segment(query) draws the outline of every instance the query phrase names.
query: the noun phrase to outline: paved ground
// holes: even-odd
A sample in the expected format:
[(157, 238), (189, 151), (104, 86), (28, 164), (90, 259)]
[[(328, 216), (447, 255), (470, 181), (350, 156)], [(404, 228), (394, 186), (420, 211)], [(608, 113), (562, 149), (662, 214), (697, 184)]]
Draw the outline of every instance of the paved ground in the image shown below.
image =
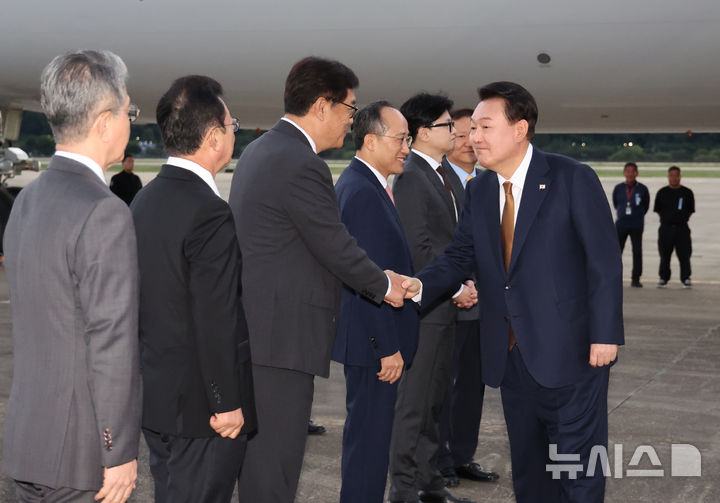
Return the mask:
[[(674, 278), (667, 290), (655, 289), (658, 260), (655, 246), (657, 219), (653, 213), (647, 217), (644, 241), (645, 271), (643, 289), (630, 289), (626, 280), (624, 310), (625, 314), (626, 344), (612, 373), (609, 396), (610, 447), (609, 454), (612, 477), (608, 478), (607, 502), (720, 502), (720, 214), (720, 180), (695, 180), (687, 180), (697, 197), (697, 213), (691, 220), (694, 245), (693, 266), (695, 287), (691, 290), (682, 289), (677, 278), (678, 263), (673, 261)], [(317, 379), (313, 419), (327, 427), (325, 436), (309, 438), (297, 501), (327, 503), (338, 501), (340, 448), (344, 411), (344, 385), (340, 366), (333, 366), (330, 379)], [(481, 502), (513, 502), (508, 447), (498, 390), (488, 389), (477, 457), (481, 464), (500, 473), (501, 479), (496, 483), (464, 483), (454, 492)], [(0, 421), (3, 423), (12, 370), (12, 347), (7, 289), (4, 273), (0, 270)], [(698, 449), (702, 458), (701, 477), (671, 477), (672, 470), (692, 467), (688, 462), (671, 464), (671, 444), (690, 444)], [(140, 480), (132, 502), (152, 502), (152, 485), (147, 466), (147, 450), (142, 446)], [(638, 446), (652, 446), (661, 466), (653, 466), (651, 456), (644, 455), (637, 467), (630, 464)], [(15, 502), (11, 480), (3, 477), (0, 481), (0, 502)], [(662, 477), (632, 476), (636, 469), (662, 469)], [(219, 175), (218, 186), (225, 197), (229, 191), (230, 175)], [(652, 196), (663, 183), (662, 179), (647, 179)], [(630, 250), (624, 253), (626, 276), (629, 280)], [(602, 180), (608, 193), (619, 179)], [(144, 182), (154, 175), (143, 173)]]

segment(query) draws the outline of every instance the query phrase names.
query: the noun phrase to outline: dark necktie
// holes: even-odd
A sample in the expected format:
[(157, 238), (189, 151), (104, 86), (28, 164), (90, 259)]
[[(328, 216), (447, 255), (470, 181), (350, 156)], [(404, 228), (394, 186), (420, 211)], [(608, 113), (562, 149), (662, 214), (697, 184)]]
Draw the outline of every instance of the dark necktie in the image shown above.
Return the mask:
[(443, 184), (448, 192), (451, 200), (454, 212), (455, 221), (457, 222), (457, 209), (454, 195), (448, 180), (446, 176), (445, 170), (442, 165), (439, 165), (436, 170), (438, 174), (442, 177)]
[[(502, 242), (504, 263), (506, 271), (509, 269), (512, 253), (514, 229), (514, 199), (512, 193), (512, 186), (511, 182), (507, 181), (502, 184), (505, 192), (505, 203), (503, 209), (501, 224), (501, 238)], [(512, 325), (509, 329), (508, 350), (512, 350), (516, 343)]]
[(439, 165), (436, 170), (438, 174), (440, 174), (441, 177), (444, 185), (446, 189), (449, 193), (452, 199), (453, 196), (451, 188), (446, 176), (445, 171), (442, 165)]

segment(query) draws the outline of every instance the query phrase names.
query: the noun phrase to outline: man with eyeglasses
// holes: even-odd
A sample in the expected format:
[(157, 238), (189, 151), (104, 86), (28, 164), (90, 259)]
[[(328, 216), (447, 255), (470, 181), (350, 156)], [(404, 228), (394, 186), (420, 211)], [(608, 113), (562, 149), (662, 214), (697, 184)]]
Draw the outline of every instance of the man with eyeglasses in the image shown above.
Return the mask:
[(129, 137), (131, 104), (126, 88), (128, 73), (125, 63), (112, 52), (84, 50), (56, 57), (42, 70), (40, 100), (56, 140), (56, 150), (46, 171), (19, 194), (12, 209), (4, 237), (7, 276), (11, 300), (14, 347), (13, 380), (5, 419), (3, 472), (15, 480), (19, 502), (56, 501), (121, 503), (127, 500), (135, 486), (140, 428), (141, 386), (138, 359), (138, 289), (137, 248), (131, 214), (126, 204), (109, 190), (105, 176), (107, 168), (121, 160)]
[(221, 503), (230, 501), (243, 462), (247, 436), (256, 430), (248, 332), (241, 299), (240, 277), (241, 259), (230, 208), (220, 195), (214, 180), (216, 174), (230, 163), (238, 125), (222, 99), (222, 86), (212, 78), (194, 75), (177, 79), (159, 100), (156, 115), (165, 150), (170, 156), (156, 178), (138, 193), (131, 205), (137, 236), (140, 277), (140, 325), (143, 378), (143, 431), (150, 453), (150, 468), (154, 479), (156, 503)]
[[(382, 503), (386, 484), (389, 449), (398, 381), (412, 359), (417, 343), (418, 317), (416, 305), (411, 302), (398, 309), (386, 304), (379, 307), (348, 286), (343, 289), (338, 327), (332, 359), (344, 365), (347, 415), (343, 432), (341, 503)], [(406, 120), (400, 112), (385, 101), (377, 101), (359, 111), (354, 120), (353, 137), (357, 150), (355, 156), (336, 183), (341, 219), (350, 233), (373, 261), (381, 267), (413, 276), (412, 259), (387, 180), (390, 174), (400, 174), (411, 143)]]
[(275, 126), (247, 147), (238, 162), (232, 181), (230, 199), (243, 258), (243, 288), (253, 359), (253, 371), (260, 428), (258, 434), (248, 442), (247, 460), (239, 480), (239, 492), (246, 501), (291, 503), (294, 499), (302, 465), (313, 397), (314, 375), (328, 377), (331, 353), (336, 332), (342, 282), (379, 306), (384, 300), (400, 307), (407, 292), (401, 286), (403, 277), (389, 270), (385, 272), (371, 261), (340, 220), (337, 200), (328, 166), (316, 153), (342, 145), (356, 111), (354, 90), (359, 82), (351, 69), (337, 61), (309, 57), (296, 62), (285, 82), (285, 114)]
[[(443, 402), (450, 382), (457, 307), (470, 307), (478, 301), (473, 282), (468, 280), (466, 285), (459, 284), (438, 302), (421, 313), (418, 346), (412, 365), (406, 372), (400, 384), (393, 428), (390, 464), (391, 487), (390, 502), (456, 500), (447, 491), (437, 464), (439, 449), (439, 421)], [(403, 172), (395, 178), (393, 193), (412, 256), (414, 269), (418, 271), (435, 260), (452, 241), (458, 215), (457, 196), (453, 193), (442, 163), (443, 156), (452, 151), (455, 143), (454, 121), (449, 117), (453, 102), (445, 96), (421, 93), (407, 100), (401, 107), (401, 111), (407, 120), (413, 147), (404, 164)]]
[[(479, 102), (472, 116), (471, 141), (480, 165), (488, 169), (466, 187), (464, 210), (454, 240), (439, 259), (417, 275), (422, 285), (421, 304), (432, 303), (468, 274), (475, 271), (482, 300), (480, 324), (484, 383), (500, 390), (509, 439), (514, 493), (518, 503), (553, 502), (604, 502), (605, 474), (594, 466), (596, 448), (608, 445), (607, 397), (610, 367), (617, 359), (618, 346), (624, 343), (622, 304), (622, 261), (608, 201), (597, 174), (589, 167), (564, 156), (542, 152), (531, 144), (539, 114), (534, 97), (520, 84), (496, 81), (479, 88)], [(568, 475), (556, 461), (573, 459), (574, 472)]]

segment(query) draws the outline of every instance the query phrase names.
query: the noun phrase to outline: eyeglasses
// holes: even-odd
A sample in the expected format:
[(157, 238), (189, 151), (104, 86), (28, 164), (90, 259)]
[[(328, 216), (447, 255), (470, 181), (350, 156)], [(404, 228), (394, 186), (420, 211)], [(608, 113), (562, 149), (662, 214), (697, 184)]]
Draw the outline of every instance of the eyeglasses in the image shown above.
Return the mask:
[(354, 118), (355, 114), (359, 111), (359, 108), (353, 105), (345, 103), (341, 101), (336, 101), (331, 98), (333, 97), (327, 97), (326, 99), (335, 103), (341, 104), (351, 110), (350, 114), (350, 118)]
[(237, 133), (240, 129), (240, 125), (238, 119), (234, 117), (231, 118), (231, 123), (229, 124), (223, 124), (223, 126), (232, 126), (232, 129), (233, 133)]
[(408, 148), (411, 148), (411, 146), (413, 142), (413, 138), (410, 136), (394, 136), (378, 134), (375, 134), (376, 136), (383, 137), (391, 138), (398, 141), (401, 146), (403, 142), (406, 143)]
[(132, 123), (136, 121), (139, 116), (140, 112), (140, 110), (138, 106), (132, 103), (129, 106), (128, 113), (128, 117), (130, 122)]
[(427, 128), (443, 127), (447, 127), (450, 133), (454, 129), (455, 125), (455, 121), (451, 120), (447, 122), (432, 124), (425, 126)]

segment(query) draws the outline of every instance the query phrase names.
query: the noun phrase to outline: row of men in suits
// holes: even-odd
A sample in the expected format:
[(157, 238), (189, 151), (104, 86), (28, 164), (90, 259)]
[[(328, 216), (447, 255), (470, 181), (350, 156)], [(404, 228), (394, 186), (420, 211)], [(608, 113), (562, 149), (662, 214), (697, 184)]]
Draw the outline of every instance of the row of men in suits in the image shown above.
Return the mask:
[[(74, 501), (124, 502), (134, 488), (140, 407), (137, 333), (139, 301), (143, 386), (142, 426), (149, 446), (157, 501), (228, 501), (238, 471), (240, 496), (248, 501), (293, 501), (302, 464), (315, 375), (327, 375), (338, 323), (342, 282), (349, 306), (359, 294), (400, 327), (410, 327), (416, 314), (403, 300), (414, 297), (424, 311), (440, 313), (436, 319), (424, 317), (429, 344), (447, 344), (436, 334), (454, 331), (443, 314), (454, 307), (448, 299), (458, 289), (458, 305), (473, 303), (477, 294), (467, 282), (475, 273), (480, 289), (483, 376), (488, 385), (501, 385), (511, 444), (515, 490), (519, 501), (531, 501), (541, 490), (548, 501), (585, 490), (583, 501), (603, 499), (598, 479), (553, 481), (544, 469), (549, 439), (564, 452), (580, 451), (586, 463), (591, 443), (607, 442), (607, 418), (602, 413), (607, 391), (607, 368), (622, 341), (619, 295), (619, 249), (609, 249), (605, 219), (612, 225), (596, 176), (585, 166), (533, 150), (529, 143), (538, 113), (530, 94), (515, 84), (495, 83), (473, 113), (473, 148), (481, 164), (495, 171), (469, 184), (458, 229), (448, 250), (413, 279), (407, 258), (426, 257), (409, 247), (392, 258), (406, 276), (377, 266), (343, 223), (329, 170), (316, 152), (341, 145), (355, 115), (356, 75), (340, 62), (310, 57), (296, 63), (285, 82), (285, 117), (244, 151), (234, 174), (229, 208), (219, 199), (212, 177), (229, 161), (237, 122), (229, 116), (219, 84), (203, 76), (178, 79), (158, 103), (157, 117), (170, 158), (159, 177), (139, 193), (130, 212), (104, 185), (103, 169), (120, 159), (129, 135), (128, 119), (137, 115), (127, 96), (125, 64), (112, 53), (85, 51), (56, 58), (43, 73), (41, 93), (59, 149), (47, 172), (20, 194), (6, 237), (15, 347), (15, 375), (7, 413), (4, 470), (17, 481), (22, 502), (48, 496)], [(448, 115), (451, 103), (420, 98), (403, 110), (408, 126), (395, 113), (394, 140), (374, 129), (358, 144), (361, 151), (370, 137), (400, 145), (410, 136), (431, 148), (449, 150), (454, 129)], [(369, 366), (361, 358), (347, 363), (350, 420), (367, 396), (354, 387), (375, 379), (395, 385), (413, 345), (365, 332), (364, 347), (376, 361)], [(393, 453), (408, 447), (419, 460), (435, 433), (423, 420), (436, 417), (447, 378), (419, 407), (402, 397), (414, 394), (411, 372), (422, 358), (419, 346), (400, 387), (395, 425), (407, 415), (416, 434), (411, 443), (394, 434)], [(397, 178), (396, 195), (426, 188), (446, 211), (426, 217), (455, 224), (459, 213), (439, 171), (427, 173), (418, 162)], [(416, 226), (409, 197), (396, 207), (408, 244)], [(411, 492), (400, 501), (444, 501), (447, 496), (428, 485), (426, 493)], [(405, 453), (390, 472), (418, 477)], [(512, 247), (512, 217), (499, 219), (498, 206), (518, 220), (517, 245)], [(369, 196), (348, 182), (346, 203)], [(439, 162), (434, 151), (419, 157), (432, 171)], [(26, 298), (50, 307), (41, 315), (30, 311)], [(397, 244), (403, 237), (392, 220), (386, 234)], [(499, 176), (513, 179), (512, 192), (499, 190)], [(385, 220), (396, 217), (383, 198)], [(347, 424), (348, 443), (357, 429)], [(444, 245), (429, 242), (434, 254)]]
[[(373, 260), (402, 264), (402, 272), (420, 271), (417, 277), (404, 282), (421, 306), (418, 339), (410, 331), (414, 311), (383, 312), (363, 299), (353, 288), (345, 286), (334, 359), (344, 364), (348, 413), (343, 434), (341, 502), (383, 501), (390, 438), (390, 503), (464, 501), (442, 487), (449, 481), (439, 469), (441, 411), (452, 372), (453, 353), (465, 347), (453, 348), (456, 313), (452, 304), (468, 306), (476, 294), (469, 278), (476, 277), (479, 285), (479, 346), (473, 356), (482, 359), (482, 376), (489, 385), (500, 387), (510, 441), (514, 488), (517, 501), (604, 501), (604, 476), (587, 473), (593, 447), (607, 445), (607, 394), (610, 365), (616, 360), (618, 345), (623, 343), (621, 265), (609, 208), (597, 176), (590, 168), (565, 157), (542, 153), (531, 145), (538, 107), (528, 91), (514, 83), (496, 82), (479, 89), (480, 103), (470, 115), (470, 140), (478, 161), (489, 170), (467, 185), (461, 209), (447, 175), (454, 169), (443, 155), (453, 150), (454, 124), (449, 113), (453, 103), (443, 96), (422, 93), (407, 100), (398, 111), (385, 102), (375, 102), (357, 113), (353, 136), (358, 153), (336, 184), (342, 220)], [(554, 461), (552, 452), (579, 455), (582, 473), (554, 479), (547, 467)], [(394, 383), (399, 373), (386, 374), (386, 362), (394, 360), (406, 367), (397, 390)], [(389, 191), (387, 177), (396, 173), (393, 191)], [(417, 345), (413, 356), (406, 349)]]
[[(42, 105), (59, 146), (46, 173), (26, 188), (16, 202), (6, 236), (15, 354), (15, 372), (5, 428), (4, 471), (16, 480), (20, 501), (126, 501), (135, 485), (140, 424), (149, 448), (156, 501), (229, 502), (236, 479), (244, 501), (293, 501), (301, 466), (315, 374), (328, 374), (342, 280), (379, 305), (384, 301), (399, 307), (409, 293), (400, 284), (408, 278), (375, 266), (341, 223), (328, 166), (314, 152), (341, 145), (354, 115), (355, 74), (342, 63), (309, 57), (296, 64), (287, 79), (284, 120), (245, 151), (241, 180), (233, 183), (230, 208), (219, 196), (213, 176), (230, 162), (238, 124), (222, 100), (222, 87), (209, 77), (191, 76), (178, 79), (157, 103), (156, 118), (169, 158), (157, 178), (138, 193), (129, 210), (107, 187), (103, 172), (121, 158), (129, 137), (129, 124), (138, 114), (126, 91), (127, 68), (119, 57), (107, 51), (81, 51), (56, 57), (42, 73)], [(29, 308), (39, 304), (46, 309), (39, 315)], [(259, 433), (245, 446), (259, 421)]]
[(21, 192), (13, 208), (5, 240), (8, 246), (7, 270), (13, 311), (14, 375), (5, 428), (3, 470), (15, 480), (19, 501), (124, 503), (135, 486), (140, 425), (148, 446), (157, 502), (229, 502), (243, 462), (247, 436), (257, 430), (248, 334), (241, 297), (241, 261), (231, 209), (218, 193), (213, 176), (230, 163), (238, 124), (223, 102), (221, 85), (208, 77), (190, 76), (176, 80), (157, 104), (157, 121), (169, 159), (155, 179), (138, 193), (130, 208), (112, 193), (105, 180), (105, 170), (121, 158), (129, 137), (129, 123), (138, 115), (126, 92), (127, 68), (119, 57), (107, 51), (81, 51), (56, 57), (42, 73), (41, 100), (58, 145), (46, 172)]

